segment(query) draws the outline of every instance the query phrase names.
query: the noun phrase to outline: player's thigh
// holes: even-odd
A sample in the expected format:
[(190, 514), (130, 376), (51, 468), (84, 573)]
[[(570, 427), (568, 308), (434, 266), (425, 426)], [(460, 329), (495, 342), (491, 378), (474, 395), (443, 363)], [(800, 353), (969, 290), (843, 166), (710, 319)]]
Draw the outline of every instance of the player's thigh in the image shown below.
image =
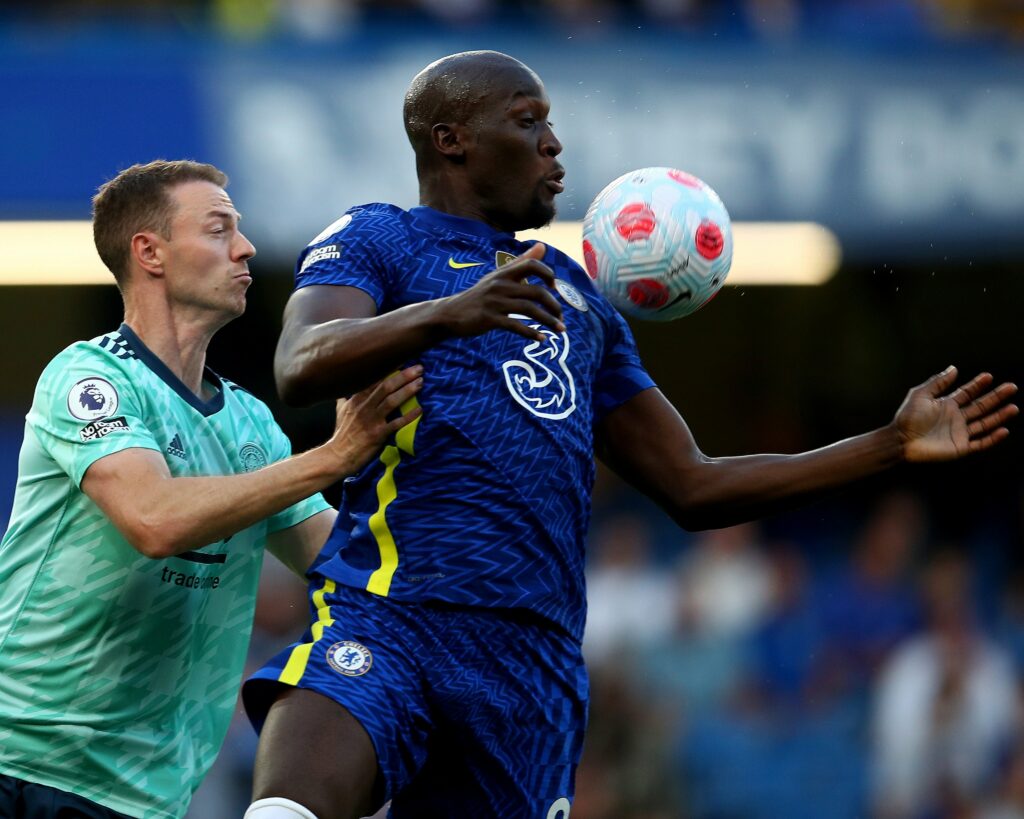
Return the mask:
[(589, 700), (589, 682), (579, 642), (567, 635), (542, 623), (509, 623), (503, 635), (483, 636), (490, 661), (481, 666), (481, 684), (486, 692), (487, 705), (474, 707), (474, 719), (466, 726), (481, 749), (479, 761), (473, 761), (488, 789), (495, 816), (519, 816), (543, 819), (566, 819), (574, 794), (576, 770), (582, 753)]
[(381, 805), (380, 789), (376, 785), (378, 769), (375, 749), (365, 729), (343, 706), (314, 691), (297, 688), (282, 688), (281, 693), (270, 709), (260, 737), (254, 771), (253, 799), (280, 797), (292, 799), (315, 813), (319, 819), (355, 819), (368, 815)]
[[(318, 624), (305, 635), (304, 641), (288, 647), (266, 663), (244, 684), (242, 693), (248, 715), (261, 734), (257, 797), (286, 796), (316, 811), (314, 805), (292, 795), (300, 784), (331, 805), (355, 805), (369, 813), (405, 786), (422, 763), (432, 722), (418, 659), (431, 654), (433, 644), (424, 644), (424, 618), (418, 611), (360, 591), (325, 586), (318, 609)], [(288, 792), (270, 793), (270, 786), (292, 788)], [(372, 793), (369, 806), (363, 797)]]
[(510, 621), (484, 613), (466, 615), (465, 622), (447, 632), (449, 649), (461, 662), (447, 665), (444, 677), (432, 677), (433, 701), (441, 715), (428, 747), (427, 761), (408, 788), (395, 796), (392, 808), (393, 819), (432, 819), (439, 816), (509, 819), (514, 818), (567, 819), (574, 792), (575, 771), (580, 758), (586, 724), (589, 686), (579, 645), (572, 638), (537, 621)]
[(550, 770), (546, 777), (535, 767), (532, 773), (528, 766), (509, 765), (507, 755), (483, 751), (460, 738), (458, 732), (449, 732), (447, 747), (434, 745), (424, 765), (407, 787), (394, 797), (389, 819), (447, 819), (451, 817), (471, 817), (475, 819), (569, 819), (573, 787), (568, 769)]

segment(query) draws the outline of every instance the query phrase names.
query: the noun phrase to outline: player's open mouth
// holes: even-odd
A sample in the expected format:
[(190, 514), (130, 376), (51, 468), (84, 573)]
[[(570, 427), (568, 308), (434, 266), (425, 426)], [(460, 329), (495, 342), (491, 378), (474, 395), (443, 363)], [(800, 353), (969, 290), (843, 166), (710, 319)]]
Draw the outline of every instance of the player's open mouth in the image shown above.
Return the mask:
[(560, 193), (564, 191), (564, 185), (563, 180), (565, 173), (564, 169), (560, 169), (546, 177), (545, 182), (548, 188), (556, 194)]

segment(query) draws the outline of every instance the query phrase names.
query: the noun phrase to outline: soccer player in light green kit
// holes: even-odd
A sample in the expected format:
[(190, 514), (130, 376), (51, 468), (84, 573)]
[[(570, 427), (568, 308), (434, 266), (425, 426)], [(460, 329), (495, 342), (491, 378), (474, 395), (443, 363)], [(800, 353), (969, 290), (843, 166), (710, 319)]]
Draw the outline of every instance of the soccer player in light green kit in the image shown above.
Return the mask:
[(407, 403), (421, 387), (420, 368), (408, 368), (339, 405), (335, 433), (327, 443), (296, 457), (265, 404), (205, 367), (207, 345), (216, 331), (244, 311), (250, 279), (247, 263), (256, 251), (239, 229), (239, 216), (224, 188), (228, 179), (215, 167), (188, 161), (160, 161), (128, 169), (101, 187), (94, 201), (94, 235), (100, 256), (113, 273), (125, 301), (125, 321), (117, 331), (66, 348), (42, 372), (27, 421), (10, 527), (0, 548), (0, 816), (41, 819), (57, 816), (179, 818), (217, 754), (231, 717), (246, 654), (264, 545), (302, 575), (326, 538), (336, 515), (318, 492), (361, 467), (396, 430), (415, 421), (419, 412)]

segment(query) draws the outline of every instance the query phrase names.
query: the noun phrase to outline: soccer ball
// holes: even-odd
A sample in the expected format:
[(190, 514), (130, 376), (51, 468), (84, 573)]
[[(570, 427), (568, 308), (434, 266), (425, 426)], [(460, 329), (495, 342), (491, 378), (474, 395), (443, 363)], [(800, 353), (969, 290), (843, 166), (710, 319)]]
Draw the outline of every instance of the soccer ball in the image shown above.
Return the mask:
[(718, 292), (729, 270), (733, 254), (730, 216), (718, 195), (700, 179), (681, 171), (660, 166), (631, 171), (614, 180), (596, 197), (586, 213), (583, 228), (583, 251), (586, 267), (598, 290), (623, 314), (642, 319), (667, 322), (695, 312)]

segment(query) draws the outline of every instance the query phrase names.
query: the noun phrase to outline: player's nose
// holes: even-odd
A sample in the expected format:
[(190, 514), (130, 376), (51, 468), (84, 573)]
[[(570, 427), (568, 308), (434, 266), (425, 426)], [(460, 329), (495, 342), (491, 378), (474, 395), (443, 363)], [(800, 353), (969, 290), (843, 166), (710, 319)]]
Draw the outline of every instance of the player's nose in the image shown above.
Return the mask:
[(256, 250), (253, 244), (249, 241), (247, 237), (239, 231), (236, 240), (234, 250), (234, 258), (240, 261), (250, 259), (256, 255)]
[(540, 148), (542, 155), (549, 157), (554, 157), (558, 155), (562, 152), (562, 145), (555, 135), (550, 126), (545, 129), (544, 135), (542, 135)]

